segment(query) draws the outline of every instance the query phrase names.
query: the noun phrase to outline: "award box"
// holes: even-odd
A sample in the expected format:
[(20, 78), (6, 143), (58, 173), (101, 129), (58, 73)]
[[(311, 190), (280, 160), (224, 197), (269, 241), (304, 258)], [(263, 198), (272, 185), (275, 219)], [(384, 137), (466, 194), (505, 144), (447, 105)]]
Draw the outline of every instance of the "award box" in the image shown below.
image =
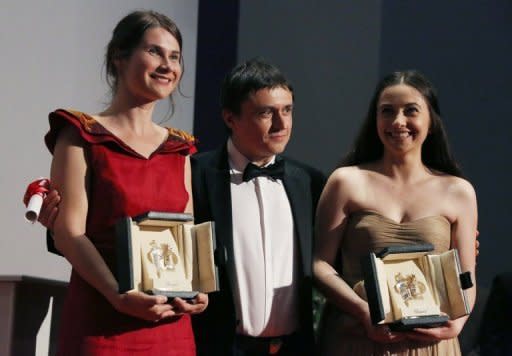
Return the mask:
[(120, 293), (136, 290), (151, 294), (165, 295), (170, 298), (178, 297), (186, 299), (193, 299), (199, 292), (207, 293), (219, 290), (218, 277), (218, 271), (214, 260), (215, 242), (215, 231), (213, 222), (205, 222), (194, 226), (192, 214), (179, 213), (155, 212), (151, 211), (133, 218), (125, 217), (119, 220), (116, 225), (117, 249), (117, 277)]
[(408, 330), (418, 327), (435, 327), (444, 324), (447, 320), (457, 318), (469, 314), (470, 310), (468, 299), (465, 290), (473, 286), (469, 272), (461, 273), (459, 258), (457, 250), (453, 249), (440, 254), (427, 254), (434, 249), (429, 243), (409, 246), (390, 246), (377, 253), (371, 253), (363, 259), (362, 266), (364, 277), (364, 287), (369, 305), (373, 324), (387, 324), (391, 330), (399, 331)]

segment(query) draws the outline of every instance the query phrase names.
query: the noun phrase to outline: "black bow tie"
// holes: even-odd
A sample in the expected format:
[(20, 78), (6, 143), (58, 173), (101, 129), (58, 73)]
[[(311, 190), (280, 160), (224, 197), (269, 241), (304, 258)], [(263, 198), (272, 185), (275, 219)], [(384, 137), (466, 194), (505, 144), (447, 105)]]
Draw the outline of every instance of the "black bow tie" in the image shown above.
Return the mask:
[(259, 167), (251, 163), (247, 165), (243, 173), (243, 181), (246, 182), (250, 180), (259, 176), (266, 176), (270, 177), (274, 179), (282, 179), (284, 174), (284, 160), (280, 160), (266, 167)]

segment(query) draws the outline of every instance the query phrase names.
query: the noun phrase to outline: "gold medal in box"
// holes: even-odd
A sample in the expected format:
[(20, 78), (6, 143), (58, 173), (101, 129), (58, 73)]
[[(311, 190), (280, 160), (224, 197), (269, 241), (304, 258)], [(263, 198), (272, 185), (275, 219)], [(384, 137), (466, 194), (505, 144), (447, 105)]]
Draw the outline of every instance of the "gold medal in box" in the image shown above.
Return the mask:
[(192, 215), (184, 213), (149, 212), (133, 218), (127, 217), (122, 219), (116, 224), (117, 246), (117, 276), (120, 293), (135, 290), (157, 295), (164, 295), (170, 298), (178, 297), (186, 299), (192, 299), (200, 292), (207, 293), (218, 290), (217, 269), (214, 258), (215, 245), (214, 224), (210, 222), (194, 225)]
[(393, 331), (408, 330), (418, 327), (435, 327), (443, 324), (450, 319), (454, 319), (469, 314), (469, 305), (465, 290), (473, 286), (469, 272), (461, 273), (457, 250), (453, 249), (441, 254), (427, 254), (434, 249), (431, 244), (422, 244), (409, 246), (390, 246), (377, 253), (371, 253), (364, 260), (362, 265), (364, 276), (364, 293), (361, 285), (357, 285), (353, 288), (368, 301), (373, 324), (387, 324)]

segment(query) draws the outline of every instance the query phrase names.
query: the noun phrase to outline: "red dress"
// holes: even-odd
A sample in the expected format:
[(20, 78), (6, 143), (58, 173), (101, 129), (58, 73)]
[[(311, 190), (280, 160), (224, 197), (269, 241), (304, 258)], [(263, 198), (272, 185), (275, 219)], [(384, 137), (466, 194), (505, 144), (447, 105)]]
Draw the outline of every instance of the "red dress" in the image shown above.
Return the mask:
[[(114, 224), (120, 217), (137, 215), (150, 210), (176, 212), (183, 212), (189, 199), (184, 184), (184, 170), (186, 155), (195, 153), (194, 137), (176, 129), (169, 129), (168, 139), (147, 159), (133, 150), (87, 114), (73, 111), (58, 110), (49, 114), (50, 130), (45, 137), (46, 144), (52, 154), (60, 129), (67, 125), (75, 127), (84, 141), (90, 171), (89, 190), (89, 204), (86, 233), (115, 275), (115, 241)], [(79, 355), (195, 355), (195, 347), (190, 317), (186, 315), (157, 323), (149, 322), (117, 312), (99, 292), (85, 281), (73, 269), (61, 319), (58, 355), (74, 356)]]

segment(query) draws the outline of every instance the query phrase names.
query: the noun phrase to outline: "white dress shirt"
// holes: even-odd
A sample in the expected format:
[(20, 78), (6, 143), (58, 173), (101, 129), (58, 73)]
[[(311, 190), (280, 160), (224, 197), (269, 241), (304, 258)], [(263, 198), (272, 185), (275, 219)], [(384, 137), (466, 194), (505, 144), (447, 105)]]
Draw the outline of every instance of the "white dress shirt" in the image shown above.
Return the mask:
[[(243, 172), (249, 160), (239, 152), (232, 142), (228, 140), (228, 152), (230, 171), (234, 255), (235, 263), (236, 285), (233, 291), (238, 323), (237, 333), (252, 336), (279, 336), (289, 334), (298, 329), (298, 289), (296, 278), (298, 271), (298, 254), (295, 242), (294, 224), (290, 204), (282, 181), (266, 177), (258, 177), (243, 183)], [(269, 164), (276, 160), (274, 156)]]

